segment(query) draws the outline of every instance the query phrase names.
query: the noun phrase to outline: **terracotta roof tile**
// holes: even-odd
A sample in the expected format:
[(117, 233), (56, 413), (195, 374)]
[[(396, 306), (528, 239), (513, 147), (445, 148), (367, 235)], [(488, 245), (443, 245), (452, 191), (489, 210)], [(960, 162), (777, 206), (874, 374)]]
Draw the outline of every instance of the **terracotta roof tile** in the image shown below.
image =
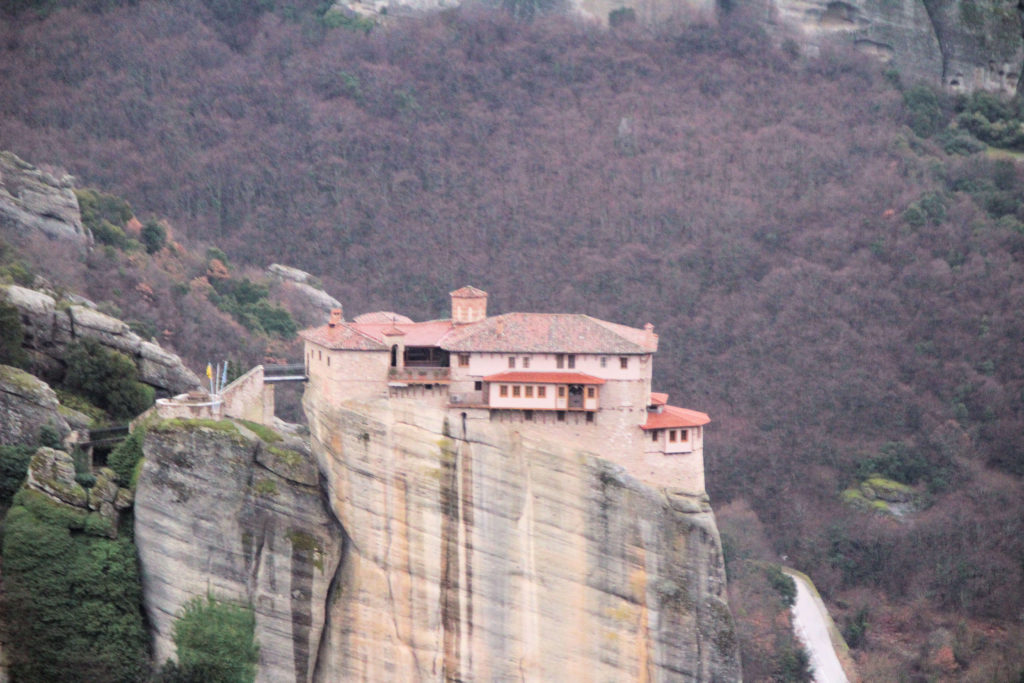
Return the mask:
[(488, 296), (486, 292), (477, 288), (470, 286), (465, 286), (451, 292), (449, 296), (453, 296), (467, 298), (483, 298)]
[(480, 322), (455, 328), (440, 341), (441, 347), (453, 351), (528, 352), (557, 353), (629, 354), (651, 353), (657, 350), (657, 336), (644, 330), (611, 323), (579, 314), (509, 313), (488, 318)]
[(640, 427), (645, 430), (686, 427), (696, 427), (710, 423), (709, 415), (701, 412), (669, 405), (665, 405), (661, 413), (649, 412), (646, 423)]
[(341, 323), (334, 326), (326, 325), (320, 327), (305, 330), (299, 333), (301, 338), (329, 349), (336, 349), (370, 351), (387, 350), (387, 346), (356, 329), (349, 323)]
[(484, 377), (484, 381), (491, 382), (524, 383), (565, 384), (579, 384), (598, 385), (606, 383), (604, 379), (576, 372), (551, 372), (508, 371)]
[(354, 318), (353, 322), (360, 323), (388, 323), (392, 322), (399, 323), (411, 323), (414, 321), (406, 316), (388, 311), (377, 311), (375, 312), (370, 312), (359, 315)]
[(385, 334), (397, 329), (405, 336), (404, 343), (407, 347), (412, 346), (424, 347), (431, 346), (438, 346), (442, 338), (453, 329), (453, 323), (449, 320), (434, 320), (436, 321), (402, 323), (396, 322), (351, 323), (352, 327), (370, 337), (383, 343)]
[(649, 405), (666, 405), (668, 398), (668, 393), (651, 392)]

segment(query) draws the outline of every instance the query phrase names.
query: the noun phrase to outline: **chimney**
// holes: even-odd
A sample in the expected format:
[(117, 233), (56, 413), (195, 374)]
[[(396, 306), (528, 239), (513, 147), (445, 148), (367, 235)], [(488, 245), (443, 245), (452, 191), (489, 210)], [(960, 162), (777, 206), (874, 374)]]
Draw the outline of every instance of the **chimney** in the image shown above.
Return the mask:
[(332, 328), (336, 327), (340, 325), (342, 321), (342, 308), (336, 308), (331, 310), (329, 319), (328, 326)]
[(645, 339), (648, 344), (653, 344), (657, 336), (654, 333), (654, 325), (649, 322), (644, 325)]
[(466, 286), (451, 292), (451, 318), (453, 323), (457, 325), (479, 322), (487, 317), (487, 293), (474, 287)]

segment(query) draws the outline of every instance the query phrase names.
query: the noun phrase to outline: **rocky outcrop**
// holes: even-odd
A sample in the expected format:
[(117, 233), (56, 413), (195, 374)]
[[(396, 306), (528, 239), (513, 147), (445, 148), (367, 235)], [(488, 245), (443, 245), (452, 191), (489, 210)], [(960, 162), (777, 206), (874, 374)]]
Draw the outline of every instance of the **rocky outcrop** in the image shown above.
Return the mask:
[(0, 151), (0, 227), (16, 227), (20, 234), (37, 231), (51, 238), (71, 240), (86, 245), (91, 243), (91, 237), (82, 225), (78, 202), (73, 190), (74, 178), (65, 174), (53, 174), (37, 168), (25, 162), (11, 152)]
[(343, 534), (322, 502), (318, 472), (310, 456), (299, 443), (268, 445), (242, 427), (229, 422), (170, 421), (149, 427), (144, 443), (145, 461), (139, 476), (135, 502), (135, 531), (143, 582), (144, 604), (153, 633), (154, 658), (158, 664), (175, 655), (171, 632), (175, 618), (190, 599), (206, 595), (253, 605), (256, 617), (256, 637), (260, 645), (259, 681), (307, 681), (311, 678), (320, 642), (330, 584), (341, 554)]
[(318, 287), (317, 279), (311, 274), (296, 268), (279, 264), (271, 264), (267, 270), (268, 275), (280, 283), (283, 298), (289, 303), (289, 309), (301, 325), (310, 326), (318, 324), (333, 310), (342, 308), (342, 303)]
[(449, 425), (442, 410), (395, 400), (330, 407), (305, 400), (315, 452), (327, 482), (330, 503), (350, 538), (339, 572), (316, 678), (320, 680), (740, 680), (738, 651), (726, 594), (720, 540), (706, 499), (653, 489), (629, 477), (620, 467), (569, 446), (531, 439), (525, 427), (472, 419)]
[(120, 518), (119, 512), (130, 507), (132, 500), (131, 490), (118, 487), (114, 471), (108, 468), (102, 468), (96, 471), (94, 484), (88, 488), (83, 487), (76, 478), (76, 471), (73, 457), (64, 451), (43, 447), (38, 449), (30, 461), (24, 486), (29, 489), (46, 495), (53, 504), (77, 508), (80, 514), (84, 514), (86, 523), (91, 531), (104, 533), (116, 539)]
[(24, 345), (41, 373), (59, 378), (61, 371), (61, 362), (67, 345), (81, 338), (93, 339), (132, 358), (138, 367), (140, 380), (155, 387), (164, 394), (175, 395), (198, 387), (200, 382), (196, 374), (184, 366), (179, 357), (136, 335), (126, 323), (84, 305), (71, 305), (62, 307), (48, 294), (13, 285), (0, 286), (0, 300), (5, 300), (19, 309), (25, 332)]
[(63, 439), (70, 431), (69, 425), (59, 411), (60, 407), (56, 394), (47, 384), (30, 374), (16, 368), (0, 365), (0, 443), (30, 445), (38, 442), (40, 430), (44, 425), (49, 425), (55, 429)]
[(982, 90), (1011, 94), (1016, 93), (1024, 57), (1024, 32), (1017, 0), (894, 0), (886, 3), (875, 0), (767, 0), (765, 10), (767, 25), (791, 35), (813, 51), (827, 40), (844, 42), (893, 64), (908, 78), (921, 79), (957, 92)]

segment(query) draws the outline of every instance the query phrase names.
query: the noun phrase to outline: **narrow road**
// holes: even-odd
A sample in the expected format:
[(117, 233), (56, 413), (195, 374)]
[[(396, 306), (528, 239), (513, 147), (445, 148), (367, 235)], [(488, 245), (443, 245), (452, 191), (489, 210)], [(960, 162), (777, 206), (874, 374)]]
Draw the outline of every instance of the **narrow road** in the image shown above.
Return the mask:
[(792, 608), (793, 622), (796, 635), (805, 646), (809, 654), (814, 673), (814, 680), (818, 683), (848, 683), (848, 679), (837, 656), (829, 634), (829, 625), (831, 621), (826, 608), (820, 598), (802, 576), (784, 569), (783, 571), (794, 579), (797, 589), (796, 601)]

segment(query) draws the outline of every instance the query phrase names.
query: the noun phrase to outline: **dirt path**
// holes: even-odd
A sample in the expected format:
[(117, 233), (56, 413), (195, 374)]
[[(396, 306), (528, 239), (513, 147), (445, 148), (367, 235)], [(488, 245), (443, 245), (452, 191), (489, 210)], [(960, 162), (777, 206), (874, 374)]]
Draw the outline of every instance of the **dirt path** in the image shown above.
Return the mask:
[(814, 680), (818, 683), (848, 683), (849, 680), (838, 658), (829, 633), (831, 621), (826, 608), (816, 592), (802, 575), (784, 569), (785, 573), (795, 579), (797, 590), (797, 597), (792, 609), (794, 628), (797, 636), (804, 644), (811, 658), (811, 664), (814, 670)]

